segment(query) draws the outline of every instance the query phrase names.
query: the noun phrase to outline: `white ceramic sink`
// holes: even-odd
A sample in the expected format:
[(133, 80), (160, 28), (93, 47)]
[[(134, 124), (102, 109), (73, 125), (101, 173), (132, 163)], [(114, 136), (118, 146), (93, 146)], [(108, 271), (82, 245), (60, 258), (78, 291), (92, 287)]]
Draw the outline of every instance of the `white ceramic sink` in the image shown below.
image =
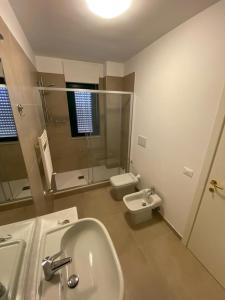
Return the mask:
[(0, 300), (23, 300), (25, 292), (29, 262), (32, 243), (36, 222), (32, 219), (14, 223), (1, 226), (0, 227), (0, 280), (6, 289), (7, 293), (5, 296), (0, 298)]
[(17, 287), (18, 280), (19, 278), (21, 265), (23, 261), (24, 252), (26, 243), (22, 240), (14, 240), (16, 241), (12, 241), (1, 243), (0, 246), (0, 282), (2, 283), (6, 290), (5, 294), (0, 298), (0, 299), (9, 300), (15, 299)]
[(67, 279), (70, 275), (75, 274), (79, 276), (79, 283), (76, 288), (72, 289), (68, 288), (63, 288), (63, 300), (70, 300), (75, 299), (80, 300), (84, 300), (88, 299), (93, 300), (123, 300), (123, 279), (119, 261), (110, 237), (102, 223), (94, 219), (84, 219), (79, 221), (66, 232), (62, 238), (61, 247), (66, 257), (70, 256), (73, 260), (71, 264), (67, 265), (66, 269), (61, 273), (63, 274), (62, 279), (65, 287), (67, 283)]
[[(102, 223), (96, 219), (86, 218), (71, 224), (62, 226), (61, 228), (53, 229), (47, 232), (43, 240), (40, 262), (46, 256), (51, 256), (61, 250), (63, 251), (63, 256), (72, 257), (72, 263), (65, 267), (49, 282), (45, 281), (42, 270), (40, 268), (39, 284), (37, 287), (39, 296), (35, 299), (46, 300), (52, 299), (57, 300), (122, 300), (124, 297), (124, 286), (123, 277), (119, 261), (111, 239), (106, 229)], [(79, 276), (79, 283), (74, 289), (70, 289), (67, 285), (68, 277), (74, 274)]]

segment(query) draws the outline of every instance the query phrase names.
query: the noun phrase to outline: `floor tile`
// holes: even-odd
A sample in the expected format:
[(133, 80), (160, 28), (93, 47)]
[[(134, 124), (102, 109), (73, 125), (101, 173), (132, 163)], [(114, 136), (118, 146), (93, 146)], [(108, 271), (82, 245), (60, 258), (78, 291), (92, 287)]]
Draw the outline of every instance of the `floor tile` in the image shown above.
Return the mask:
[(54, 211), (57, 211), (65, 209), (76, 206), (78, 209), (79, 211), (79, 207), (80, 207), (83, 200), (83, 193), (77, 193), (79, 194), (74, 194), (67, 197), (63, 196), (65, 197), (58, 198), (54, 200)]
[(134, 225), (127, 211), (123, 201), (114, 200), (110, 192), (110, 187), (103, 187), (103, 188), (92, 190), (62, 198), (54, 201), (54, 210), (58, 210), (74, 206), (78, 208), (78, 214), (80, 218), (91, 217), (99, 219), (106, 227), (111, 237), (120, 261), (124, 276), (126, 296), (124, 300), (225, 300), (225, 291), (182, 243), (175, 233), (171, 230), (159, 214), (154, 212), (152, 220), (140, 225)]

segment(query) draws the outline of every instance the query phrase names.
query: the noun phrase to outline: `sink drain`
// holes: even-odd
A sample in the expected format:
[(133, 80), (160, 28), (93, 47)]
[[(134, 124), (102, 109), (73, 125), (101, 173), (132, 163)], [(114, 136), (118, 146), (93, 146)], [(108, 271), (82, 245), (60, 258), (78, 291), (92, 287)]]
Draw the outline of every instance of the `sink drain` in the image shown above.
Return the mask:
[(79, 282), (79, 276), (74, 274), (70, 276), (67, 282), (68, 287), (71, 289), (75, 288), (78, 284)]
[(70, 222), (70, 220), (66, 219), (64, 220), (58, 220), (58, 224), (61, 225), (69, 224)]

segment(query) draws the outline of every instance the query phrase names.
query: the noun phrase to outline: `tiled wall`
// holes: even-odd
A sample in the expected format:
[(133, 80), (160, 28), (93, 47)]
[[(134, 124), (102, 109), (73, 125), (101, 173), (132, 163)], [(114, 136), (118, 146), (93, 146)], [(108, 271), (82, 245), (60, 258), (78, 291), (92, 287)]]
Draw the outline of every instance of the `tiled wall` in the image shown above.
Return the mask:
[[(67, 96), (65, 92), (56, 92), (52, 91), (50, 92), (45, 92), (43, 102), (47, 109), (47, 119), (50, 120), (46, 123), (54, 171), (55, 173), (86, 168), (93, 166), (98, 166), (104, 159), (105, 154), (104, 150), (105, 148), (104, 121), (104, 113), (103, 98), (99, 96), (100, 116), (100, 125), (101, 131), (99, 136), (91, 137), (88, 142), (86, 137), (72, 138), (71, 136), (71, 132), (68, 108), (67, 100)], [(54, 87), (61, 87), (65, 88), (65, 79), (63, 74), (39, 73), (39, 80), (41, 77), (44, 86), (54, 85)]]
[[(47, 212), (51, 209), (44, 198), (44, 194), (35, 147), (37, 142), (37, 138), (42, 132), (45, 126), (43, 117), (43, 113), (39, 93), (35, 87), (36, 86), (37, 76), (36, 70), (15, 39), (1, 18), (0, 19), (0, 32), (3, 36), (4, 40), (0, 41), (0, 55), (5, 73), (6, 82), (8, 87), (12, 107), (22, 151), (31, 187), (35, 210), (36, 214), (43, 214)], [(22, 115), (19, 114), (17, 108), (17, 104), (21, 104), (24, 108)]]
[(27, 174), (25, 166), (24, 160), (19, 142), (10, 142), (8, 143), (0, 143), (0, 181), (7, 181), (19, 179), (23, 178), (27, 178)]
[[(87, 138), (72, 138), (71, 133), (67, 100), (67, 96), (65, 92), (55, 92), (53, 91), (44, 93), (43, 105), (48, 109), (44, 116), (48, 119), (47, 128), (53, 166), (55, 172), (63, 172), (71, 170), (81, 169), (99, 165), (104, 163), (109, 167), (115, 167), (119, 164), (126, 168), (127, 164), (128, 138), (129, 130), (130, 103), (128, 96), (117, 97), (116, 95), (109, 95), (106, 102), (105, 95), (99, 95), (100, 117), (100, 135), (96, 137), (91, 137), (87, 142)], [(131, 92), (134, 86), (134, 76), (131, 74), (125, 77), (119, 77), (109, 76), (99, 79), (99, 89), (113, 90), (122, 91), (126, 89)], [(66, 88), (64, 74), (42, 73), (38, 73), (38, 77), (42, 82), (44, 86), (52, 86)], [(115, 114), (115, 110), (106, 107), (106, 103), (115, 104), (116, 97), (118, 100), (118, 109)], [(109, 158), (114, 157), (118, 157), (118, 162)], [(121, 131), (121, 135), (118, 135), (118, 130)], [(120, 108), (122, 115), (120, 119)], [(107, 135), (105, 129), (108, 128)]]

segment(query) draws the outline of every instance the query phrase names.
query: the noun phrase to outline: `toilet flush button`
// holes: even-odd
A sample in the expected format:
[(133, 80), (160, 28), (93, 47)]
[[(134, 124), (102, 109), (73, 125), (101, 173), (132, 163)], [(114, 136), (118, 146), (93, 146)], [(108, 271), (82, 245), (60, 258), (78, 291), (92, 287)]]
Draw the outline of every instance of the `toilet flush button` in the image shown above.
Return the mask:
[(147, 138), (143, 136), (139, 135), (138, 138), (138, 145), (144, 148), (146, 148), (147, 140)]
[(183, 174), (191, 178), (193, 177), (194, 173), (195, 172), (191, 169), (187, 167), (184, 167), (183, 172)]

